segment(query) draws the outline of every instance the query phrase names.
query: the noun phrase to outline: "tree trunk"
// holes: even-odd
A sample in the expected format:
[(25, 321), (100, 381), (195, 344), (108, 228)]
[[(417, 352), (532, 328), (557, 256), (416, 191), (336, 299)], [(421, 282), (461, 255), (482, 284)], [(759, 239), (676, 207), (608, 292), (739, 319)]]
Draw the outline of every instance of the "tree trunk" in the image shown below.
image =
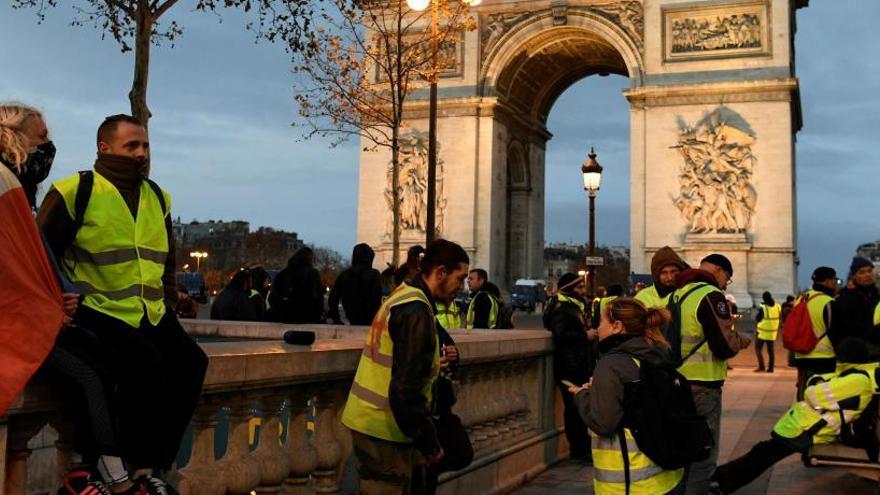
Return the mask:
[(151, 115), (147, 105), (147, 95), (151, 39), (154, 21), (148, 0), (138, 0), (137, 5), (136, 20), (134, 77), (129, 97), (132, 115), (140, 120), (146, 128)]
[(400, 182), (399, 171), (399, 127), (395, 125), (392, 129), (392, 140), (391, 144), (392, 156), (392, 226), (392, 264), (397, 267), (400, 261), (400, 239), (401, 235), (400, 220), (400, 204), (401, 200), (399, 186)]

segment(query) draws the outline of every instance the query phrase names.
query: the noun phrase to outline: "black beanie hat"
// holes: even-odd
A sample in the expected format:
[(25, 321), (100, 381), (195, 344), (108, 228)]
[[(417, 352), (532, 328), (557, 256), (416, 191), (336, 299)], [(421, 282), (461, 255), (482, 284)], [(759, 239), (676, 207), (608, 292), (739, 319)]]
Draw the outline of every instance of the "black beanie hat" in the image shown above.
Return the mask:
[(836, 271), (832, 268), (825, 266), (820, 266), (814, 270), (811, 279), (815, 282), (821, 282), (830, 279), (836, 279)]
[(557, 283), (557, 288), (558, 292), (570, 293), (572, 288), (576, 287), (578, 279), (582, 280), (582, 278), (575, 274), (570, 272), (567, 272), (560, 277)]
[(843, 363), (858, 364), (862, 364), (871, 362), (866, 342), (860, 338), (854, 337), (846, 337), (834, 348), (839, 362)]
[(873, 263), (869, 260), (863, 257), (854, 257), (850, 266), (850, 276), (854, 275), (859, 269), (866, 267), (874, 267)]
[(723, 255), (718, 253), (714, 253), (707, 256), (701, 260), (701, 263), (710, 263), (715, 265), (721, 268), (727, 272), (732, 278), (733, 274), (733, 268), (731, 263), (729, 259)]

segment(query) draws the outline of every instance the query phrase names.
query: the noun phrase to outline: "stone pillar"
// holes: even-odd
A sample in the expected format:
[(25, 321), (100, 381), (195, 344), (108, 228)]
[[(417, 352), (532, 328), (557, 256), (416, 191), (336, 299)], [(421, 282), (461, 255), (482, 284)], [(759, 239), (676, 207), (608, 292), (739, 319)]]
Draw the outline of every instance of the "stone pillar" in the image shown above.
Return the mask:
[(341, 448), (335, 432), (337, 421), (336, 407), (337, 403), (332, 383), (327, 385), (318, 391), (316, 398), (317, 417), (315, 434), (312, 442), (317, 454), (317, 460), (316, 469), (313, 474), (313, 488), (316, 493), (327, 494), (333, 494), (338, 493), (339, 489), (337, 481), (337, 469), (341, 459)]
[(249, 432), (253, 403), (245, 397), (235, 397), (230, 407), (229, 422), (229, 439), (226, 452), (218, 463), (218, 471), (222, 473), (222, 477), (226, 485), (227, 493), (234, 495), (249, 495), (254, 488), (259, 485), (261, 477), (261, 470), (259, 461), (250, 454)]
[(289, 458), (290, 472), (283, 483), (282, 494), (287, 495), (311, 495), (315, 493), (309, 485), (310, 476), (317, 467), (317, 453), (308, 438), (307, 431), (308, 395), (301, 389), (295, 389), (289, 398), (290, 410), (290, 416), (287, 434), (286, 450)]
[(290, 459), (286, 451), (281, 444), (279, 433), (281, 424), (280, 418), (284, 402), (282, 397), (272, 392), (268, 392), (262, 396), (260, 403), (262, 426), (260, 430), (259, 443), (257, 449), (253, 452), (253, 456), (260, 465), (260, 485), (254, 490), (259, 494), (279, 494), (283, 483), (290, 471)]

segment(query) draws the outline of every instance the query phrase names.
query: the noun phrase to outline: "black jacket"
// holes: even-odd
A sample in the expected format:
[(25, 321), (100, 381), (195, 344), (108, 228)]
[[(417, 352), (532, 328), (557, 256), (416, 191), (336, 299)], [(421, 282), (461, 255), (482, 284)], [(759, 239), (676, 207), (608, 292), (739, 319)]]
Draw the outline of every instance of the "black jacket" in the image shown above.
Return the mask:
[(366, 244), (357, 244), (353, 250), (351, 267), (339, 274), (329, 296), (328, 303), (328, 316), (333, 319), (334, 323), (342, 324), (338, 309), (340, 299), (344, 309), (346, 318), (351, 325), (370, 325), (381, 304), (382, 292), (379, 272), (372, 267), (375, 252)]
[(833, 346), (837, 346), (846, 336), (858, 337), (871, 344), (880, 345), (880, 329), (875, 329), (873, 322), (873, 315), (875, 308), (880, 300), (880, 294), (874, 284), (867, 287), (845, 288), (841, 290), (838, 296), (831, 304), (831, 325), (828, 334)]
[[(474, 315), (473, 328), (480, 329), (489, 329), (490, 316), (492, 304), (492, 298), (495, 298), (497, 304), (500, 292), (496, 285), (491, 282), (486, 281), (473, 297), (474, 311)], [(496, 325), (497, 323), (497, 313), (496, 315)]]
[(588, 380), (591, 373), (593, 355), (591, 342), (587, 338), (584, 313), (574, 303), (558, 301), (547, 309), (547, 329), (552, 332), (554, 345), (554, 371), (556, 381), (567, 380), (579, 385), (584, 383)]
[(389, 335), (394, 345), (391, 378), (389, 389), (389, 400), (392, 412), (398, 425), (403, 433), (413, 439), (415, 447), (427, 457), (436, 453), (440, 447), (435, 427), (431, 419), (431, 406), (423, 395), (423, 388), (430, 379), (434, 353), (434, 343), (437, 333), (433, 308), (433, 298), (421, 278), (417, 278), (407, 284), (424, 292), (430, 303), (430, 308), (418, 300), (392, 308), (389, 319)]
[(324, 301), (323, 297), (324, 293), (319, 273), (308, 261), (304, 256), (300, 256), (301, 249), (290, 260), (287, 267), (280, 271), (275, 279), (269, 295), (269, 318), (273, 321), (288, 323), (322, 323)]
[(211, 307), (211, 320), (254, 321), (258, 319), (253, 303), (250, 298), (249, 294), (235, 287), (227, 286), (220, 293), (214, 301)]

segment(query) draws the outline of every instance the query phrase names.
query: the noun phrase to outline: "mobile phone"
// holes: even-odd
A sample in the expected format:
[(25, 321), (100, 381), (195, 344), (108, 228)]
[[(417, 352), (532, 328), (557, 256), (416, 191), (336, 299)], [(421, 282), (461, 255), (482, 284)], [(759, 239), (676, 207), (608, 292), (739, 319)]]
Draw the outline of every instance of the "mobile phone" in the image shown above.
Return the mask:
[(568, 387), (579, 387), (579, 386), (567, 380), (560, 380), (562, 384)]

